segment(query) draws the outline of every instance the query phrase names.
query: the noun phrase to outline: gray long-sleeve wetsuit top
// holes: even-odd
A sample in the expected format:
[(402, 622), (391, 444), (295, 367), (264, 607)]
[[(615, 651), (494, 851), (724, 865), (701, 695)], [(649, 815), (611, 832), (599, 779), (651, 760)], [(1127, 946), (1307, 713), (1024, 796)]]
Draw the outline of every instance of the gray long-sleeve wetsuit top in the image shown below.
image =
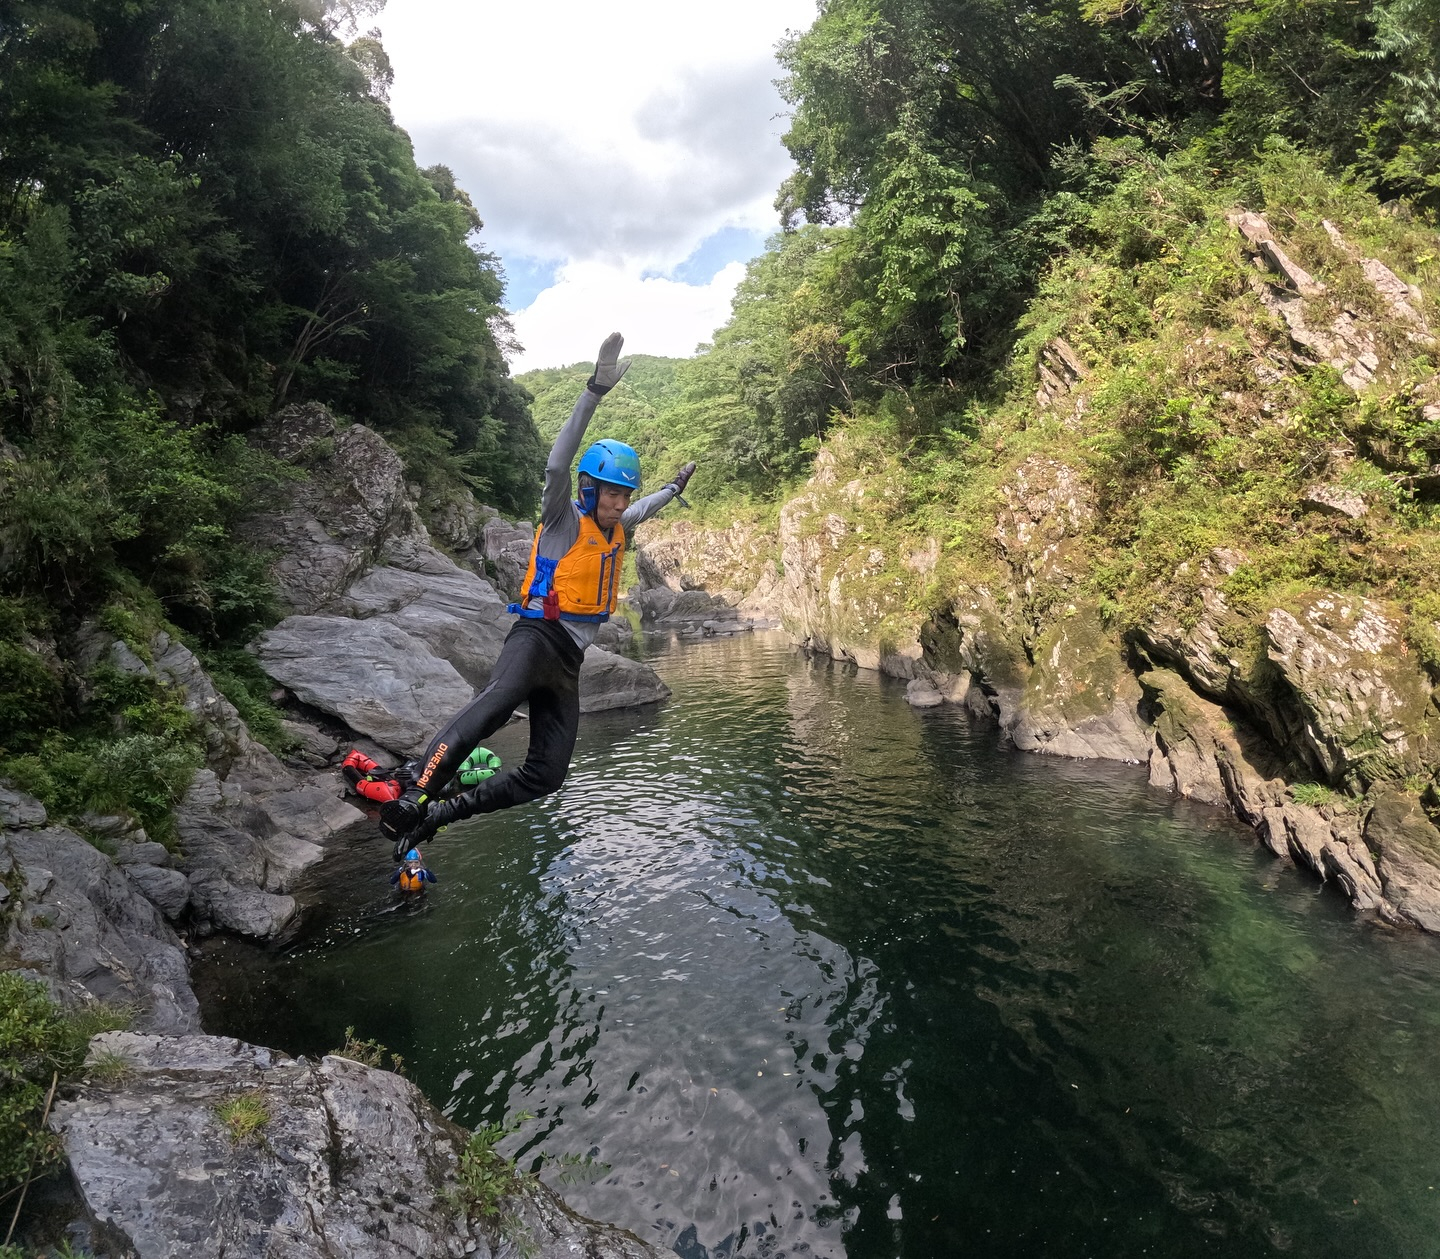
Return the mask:
[[(567, 553), (579, 538), (581, 511), (574, 499), (571, 468), (589, 423), (601, 398), (587, 387), (579, 397), (571, 416), (559, 433), (548, 458), (542, 499), (538, 556), (558, 560)], [(632, 502), (620, 520), (629, 547), (636, 526), (657, 513), (677, 495), (678, 491), (672, 483), (656, 492)], [(599, 627), (593, 622), (561, 621), (562, 625), (582, 650), (593, 642)], [(525, 606), (538, 609), (541, 600), (532, 598)]]

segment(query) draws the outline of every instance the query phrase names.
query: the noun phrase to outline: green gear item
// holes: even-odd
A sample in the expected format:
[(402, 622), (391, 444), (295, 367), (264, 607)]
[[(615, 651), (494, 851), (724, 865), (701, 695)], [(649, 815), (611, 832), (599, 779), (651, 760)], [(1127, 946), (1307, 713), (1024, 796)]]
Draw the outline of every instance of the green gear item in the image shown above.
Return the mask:
[(472, 787), (492, 776), (501, 767), (501, 760), (496, 754), (483, 747), (476, 747), (461, 765), (458, 775), (459, 782), (466, 787)]

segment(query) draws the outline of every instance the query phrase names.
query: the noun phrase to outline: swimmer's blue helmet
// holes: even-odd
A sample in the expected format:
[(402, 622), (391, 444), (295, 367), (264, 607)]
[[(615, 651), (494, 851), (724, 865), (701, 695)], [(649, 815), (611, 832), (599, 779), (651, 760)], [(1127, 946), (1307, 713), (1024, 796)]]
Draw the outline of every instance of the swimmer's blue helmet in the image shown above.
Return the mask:
[[(578, 469), (581, 478), (589, 478), (591, 482), (606, 483), (637, 492), (641, 485), (641, 468), (637, 452), (627, 444), (611, 439), (603, 439), (590, 446), (581, 458)], [(587, 513), (593, 512), (598, 494), (594, 484), (588, 484), (582, 479), (580, 483), (580, 501), (582, 509)]]

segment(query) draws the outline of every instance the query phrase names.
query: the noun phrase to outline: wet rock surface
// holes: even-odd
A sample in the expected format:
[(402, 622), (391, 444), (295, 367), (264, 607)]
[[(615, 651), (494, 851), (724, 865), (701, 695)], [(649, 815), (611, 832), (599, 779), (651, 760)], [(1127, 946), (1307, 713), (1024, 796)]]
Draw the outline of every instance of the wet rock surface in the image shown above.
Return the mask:
[[(505, 1201), (497, 1221), (473, 1220), (455, 1199), (457, 1167), (468, 1135), (436, 1111), (407, 1080), (335, 1055), (310, 1063), (227, 1038), (106, 1033), (92, 1041), (91, 1059), (125, 1064), (124, 1076), (112, 1085), (94, 1082), (57, 1106), (51, 1125), (61, 1134), (78, 1188), (101, 1236), (144, 1259), (187, 1259), (199, 1255), (247, 1254), (273, 1259), (392, 1259), (396, 1256), (534, 1255), (536, 1259), (656, 1259), (662, 1253), (625, 1231), (575, 1217), (548, 1189), (532, 1183)], [(220, 1109), (240, 1098), (262, 1118), (250, 1140), (236, 1140)]]

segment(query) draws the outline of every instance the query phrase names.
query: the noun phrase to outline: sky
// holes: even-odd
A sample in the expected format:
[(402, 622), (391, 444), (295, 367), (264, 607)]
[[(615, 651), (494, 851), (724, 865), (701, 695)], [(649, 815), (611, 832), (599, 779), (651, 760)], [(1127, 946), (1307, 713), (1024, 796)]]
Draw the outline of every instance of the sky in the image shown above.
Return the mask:
[(728, 318), (730, 301), (745, 266), (778, 226), (772, 200), (792, 165), (779, 139), (789, 123), (776, 87), (775, 44), (789, 32), (806, 29), (815, 18), (816, 0), (731, 0), (703, 5), (682, 0), (508, 0), (389, 0), (377, 21), (396, 73), (390, 103), (397, 122), (411, 134), (420, 165), (450, 165), (486, 222), (480, 240), (505, 266), (508, 305), (524, 353), (511, 361), (514, 372), (590, 359), (606, 334), (624, 332), (627, 352), (687, 356)]

